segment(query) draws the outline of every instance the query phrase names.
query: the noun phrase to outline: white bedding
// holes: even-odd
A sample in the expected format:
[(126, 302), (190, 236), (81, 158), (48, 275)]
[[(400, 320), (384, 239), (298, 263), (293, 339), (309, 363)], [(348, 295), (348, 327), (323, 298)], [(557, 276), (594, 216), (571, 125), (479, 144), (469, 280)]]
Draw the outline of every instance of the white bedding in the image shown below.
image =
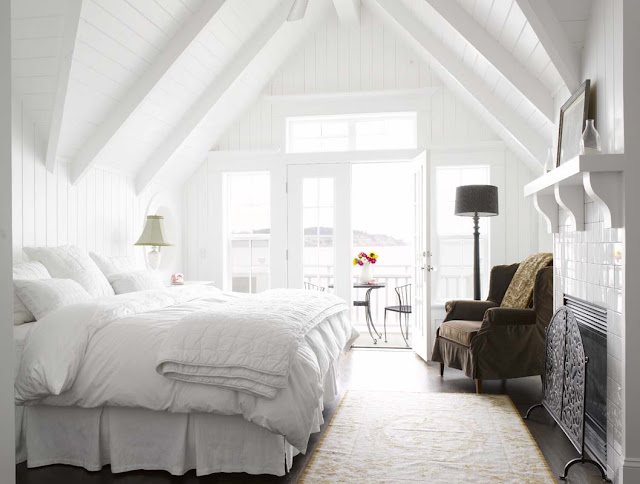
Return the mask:
[[(248, 296), (186, 317), (173, 326), (159, 351), (157, 371), (162, 375), (174, 379), (224, 387), (271, 399), (275, 397), (279, 390), (287, 386), (290, 370), (300, 346), (308, 332), (321, 322), (349, 308), (343, 300), (328, 293), (279, 289)], [(317, 386), (321, 388), (323, 375), (318, 375)]]
[(353, 337), (352, 330), (345, 311), (326, 319), (309, 331), (297, 351), (289, 376), (289, 384), (271, 400), (219, 387), (171, 380), (156, 373), (155, 368), (158, 350), (171, 328), (182, 318), (197, 311), (210, 310), (237, 297), (208, 286), (183, 286), (103, 298), (96, 303), (71, 306), (58, 310), (34, 324), (25, 345), (16, 383), (16, 403), (28, 405), (75, 406), (90, 408), (103, 407), (140, 407), (159, 411), (213, 413), (224, 415), (242, 415), (245, 419), (283, 437), (301, 452), (305, 452), (309, 436), (314, 429), (315, 416), (322, 404), (322, 382), (331, 365)]

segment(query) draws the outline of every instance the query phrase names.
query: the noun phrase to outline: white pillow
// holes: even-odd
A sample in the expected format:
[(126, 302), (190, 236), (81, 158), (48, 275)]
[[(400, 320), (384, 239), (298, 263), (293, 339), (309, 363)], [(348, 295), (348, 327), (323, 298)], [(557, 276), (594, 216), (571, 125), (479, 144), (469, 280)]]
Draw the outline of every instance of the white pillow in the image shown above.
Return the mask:
[[(29, 280), (50, 279), (51, 277), (45, 267), (40, 262), (26, 262), (13, 265), (13, 280)], [(14, 317), (14, 325), (19, 325), (25, 323), (34, 321), (35, 319), (34, 315), (28, 310), (17, 294), (17, 293), (14, 287), (13, 305)]]
[(14, 283), (18, 296), (27, 308), (33, 314), (38, 321), (50, 312), (65, 306), (85, 302), (94, 298), (76, 281), (69, 279), (53, 279), (29, 280), (16, 280)]
[(143, 268), (137, 261), (135, 257), (128, 256), (114, 257), (109, 257), (100, 255), (90, 251), (89, 255), (106, 277), (112, 274), (119, 274), (143, 270)]
[(154, 271), (139, 271), (116, 274), (112, 274), (107, 277), (112, 286), (116, 294), (121, 294), (152, 289), (162, 288), (164, 285), (161, 279), (160, 274)]
[(104, 275), (85, 251), (75, 246), (60, 246), (62, 247), (48, 248), (44, 247), (38, 248), (24, 248), (25, 253), (33, 260), (40, 262), (44, 265), (53, 278), (73, 279), (77, 282), (91, 295), (95, 297), (109, 296), (114, 294), (113, 289)]

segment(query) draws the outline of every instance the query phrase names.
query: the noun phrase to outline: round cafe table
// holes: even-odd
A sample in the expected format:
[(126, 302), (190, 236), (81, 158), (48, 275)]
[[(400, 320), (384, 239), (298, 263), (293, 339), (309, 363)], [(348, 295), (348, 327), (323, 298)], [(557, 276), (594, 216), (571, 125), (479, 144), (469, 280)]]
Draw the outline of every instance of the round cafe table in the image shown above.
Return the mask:
[[(368, 331), (372, 339), (374, 344), (377, 344), (378, 338), (382, 338), (382, 334), (378, 332), (374, 325), (371, 314), (371, 310), (370, 299), (372, 290), (386, 287), (386, 283), (375, 283), (365, 284), (357, 282), (353, 284), (353, 289), (367, 289), (364, 300), (354, 300), (352, 304), (356, 307), (364, 307), (367, 326)], [(334, 288), (333, 283), (327, 287)]]

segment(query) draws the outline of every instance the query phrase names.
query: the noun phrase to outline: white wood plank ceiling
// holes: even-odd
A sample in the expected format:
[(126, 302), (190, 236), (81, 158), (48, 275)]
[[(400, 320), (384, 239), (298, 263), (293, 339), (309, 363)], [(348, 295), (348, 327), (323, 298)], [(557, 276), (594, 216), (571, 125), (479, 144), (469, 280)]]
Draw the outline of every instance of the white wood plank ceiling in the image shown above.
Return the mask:
[[(337, 7), (342, 21), (357, 29), (361, 22), (359, 0), (310, 0), (306, 17), (300, 22), (284, 23), (290, 0), (12, 0), (12, 48), (14, 91), (45, 137), (53, 137), (49, 145), (57, 160), (70, 162), (72, 179), (82, 177), (89, 165), (104, 166), (136, 179), (138, 190), (157, 178), (179, 182), (189, 177), (222, 132), (247, 109), (268, 83), (274, 72), (314, 29), (317, 23)], [(457, 72), (442, 72), (443, 77), (455, 84), (461, 72), (465, 81), (454, 89), (478, 112), (489, 119), (497, 134), (520, 147), (518, 152), (530, 160), (542, 157), (539, 139), (550, 140), (553, 130), (553, 97), (566, 83), (566, 71), (557, 67), (566, 52), (548, 52), (544, 40), (552, 39), (531, 16), (535, 14), (531, 0), (393, 0), (394, 4), (428, 30), (428, 40), (439, 44), (438, 52), (452, 54), (443, 67), (454, 66)], [(583, 43), (592, 0), (535, 1), (548, 3), (548, 9), (564, 32), (562, 37), (578, 59)], [(75, 42), (66, 42), (73, 3), (81, 4)], [(362, 0), (362, 6), (392, 22), (383, 0)], [(64, 57), (72, 51), (70, 68), (64, 69)], [(428, 51), (430, 46), (418, 43), (418, 49)], [(500, 113), (492, 112), (491, 104), (500, 106)]]

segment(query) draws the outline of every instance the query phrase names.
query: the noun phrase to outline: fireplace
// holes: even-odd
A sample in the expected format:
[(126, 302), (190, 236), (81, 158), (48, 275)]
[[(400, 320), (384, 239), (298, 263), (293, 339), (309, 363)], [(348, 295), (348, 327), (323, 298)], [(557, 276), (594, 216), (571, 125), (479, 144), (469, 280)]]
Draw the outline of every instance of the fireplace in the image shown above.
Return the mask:
[(606, 309), (571, 296), (565, 295), (564, 304), (574, 312), (581, 334), (585, 354), (589, 359), (586, 386), (585, 444), (591, 455), (603, 465), (607, 463), (607, 315)]

